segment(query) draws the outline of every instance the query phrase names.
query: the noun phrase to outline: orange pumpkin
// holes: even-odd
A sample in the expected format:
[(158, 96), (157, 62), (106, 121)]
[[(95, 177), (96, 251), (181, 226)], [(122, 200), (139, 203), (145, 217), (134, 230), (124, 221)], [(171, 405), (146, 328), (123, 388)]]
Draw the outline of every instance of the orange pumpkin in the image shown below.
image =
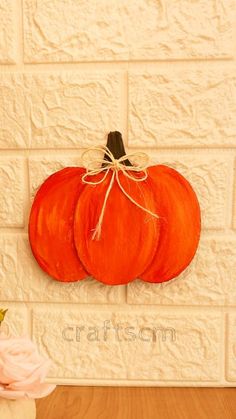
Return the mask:
[[(106, 206), (102, 227), (101, 236), (99, 240), (91, 240), (92, 232), (97, 223), (102, 207), (107, 189), (111, 179), (111, 173), (110, 173), (103, 182), (95, 187), (87, 184), (82, 191), (76, 207), (74, 222), (74, 239), (76, 248), (79, 256), (87, 271), (98, 280), (112, 285), (119, 284), (125, 284), (136, 278), (148, 267), (156, 252), (158, 243), (160, 226), (159, 219), (152, 217), (132, 203), (127, 198), (121, 191), (117, 183), (113, 184)], [(125, 190), (131, 191), (132, 196), (138, 203), (156, 213), (156, 207), (154, 191), (151, 183), (149, 179), (141, 185), (136, 183), (132, 180), (128, 179), (121, 172), (120, 180)], [(92, 180), (97, 181), (96, 177)]]
[(57, 280), (66, 282), (82, 280), (87, 274), (82, 265), (79, 259), (74, 245), (73, 230), (73, 224), (74, 220), (73, 216), (79, 195), (83, 187), (81, 180), (81, 175), (85, 173), (85, 169), (72, 167), (63, 169), (50, 176), (42, 185), (36, 195), (31, 210), (29, 222), (29, 238), (33, 254), (41, 267), (45, 271), (51, 276)]
[(201, 224), (200, 213), (200, 209), (196, 194), (187, 180), (175, 170), (167, 166), (161, 165), (153, 166), (148, 169), (148, 174), (153, 184), (157, 199), (157, 212), (160, 217), (160, 238), (156, 253), (153, 259), (146, 270), (142, 273), (141, 278), (146, 281), (151, 282), (163, 282), (172, 279), (181, 273), (189, 264), (194, 256), (199, 243)]
[[(147, 180), (136, 182), (119, 172), (119, 179), (123, 188), (135, 202), (160, 217), (154, 217), (129, 200), (122, 191), (116, 181), (113, 184), (106, 205), (103, 220), (100, 240), (92, 240), (92, 234), (101, 213), (105, 197), (111, 181), (112, 169), (102, 182), (96, 185), (84, 184), (81, 177), (86, 171), (82, 168), (66, 168), (49, 177), (41, 187), (36, 195), (31, 211), (29, 225), (29, 237), (34, 255), (41, 267), (54, 278), (63, 281), (77, 281), (90, 274), (100, 281), (112, 285), (128, 283), (138, 277), (149, 282), (163, 282), (175, 277), (190, 263), (196, 251), (200, 235), (200, 209), (196, 195), (188, 181), (175, 170), (163, 165), (149, 167)], [(117, 132), (109, 133), (107, 145), (117, 160), (125, 154), (121, 134)], [(103, 173), (93, 176), (94, 183), (99, 182)], [(122, 164), (128, 166), (132, 165), (127, 158)], [(105, 159), (110, 160), (106, 153)]]

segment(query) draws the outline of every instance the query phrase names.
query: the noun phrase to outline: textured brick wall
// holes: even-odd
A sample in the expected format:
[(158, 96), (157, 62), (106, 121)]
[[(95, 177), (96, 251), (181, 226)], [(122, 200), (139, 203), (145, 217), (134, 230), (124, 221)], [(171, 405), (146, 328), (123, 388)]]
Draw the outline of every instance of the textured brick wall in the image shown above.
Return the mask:
[[(1, 306), (9, 308), (7, 323), (13, 332), (30, 332), (42, 351), (53, 359), (50, 380), (60, 383), (94, 384), (235, 386), (236, 382), (236, 149), (236, 27), (235, 0), (122, 0), (118, 1), (46, 0), (1, 0), (0, 5), (0, 282)], [(74, 284), (62, 284), (52, 280), (40, 270), (30, 251), (27, 236), (27, 223), (31, 202), (38, 187), (48, 175), (65, 166), (80, 164), (81, 153), (85, 147), (104, 142), (110, 129), (122, 131), (127, 151), (144, 149), (155, 163), (165, 163), (177, 169), (190, 180), (198, 193), (203, 215), (203, 229), (200, 247), (192, 264), (180, 277), (168, 283), (157, 285), (136, 281), (128, 286), (109, 287), (89, 279)], [(105, 340), (101, 330), (106, 320), (110, 328)], [(128, 326), (136, 335), (126, 334)], [(140, 336), (140, 329), (146, 332)]]

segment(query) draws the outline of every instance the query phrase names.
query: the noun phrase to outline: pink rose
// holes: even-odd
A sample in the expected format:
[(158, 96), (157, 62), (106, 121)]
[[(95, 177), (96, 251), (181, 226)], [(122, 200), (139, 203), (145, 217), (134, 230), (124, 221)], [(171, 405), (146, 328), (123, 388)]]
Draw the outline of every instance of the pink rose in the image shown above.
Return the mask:
[(43, 382), (47, 374), (50, 364), (49, 360), (42, 357), (38, 352), (36, 345), (27, 337), (8, 336), (0, 333), (0, 397), (9, 399), (28, 398), (34, 399), (46, 396), (54, 390), (56, 386), (52, 384), (47, 384)]

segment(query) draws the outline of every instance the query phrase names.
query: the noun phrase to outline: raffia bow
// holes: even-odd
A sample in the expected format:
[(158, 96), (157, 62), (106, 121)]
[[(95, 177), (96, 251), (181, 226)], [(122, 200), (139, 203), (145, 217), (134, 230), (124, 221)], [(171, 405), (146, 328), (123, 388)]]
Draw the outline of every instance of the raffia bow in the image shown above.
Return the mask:
[[(141, 205), (132, 198), (125, 190), (120, 182), (119, 173), (120, 171), (125, 176), (135, 182), (142, 182), (146, 180), (148, 176), (147, 169), (149, 165), (149, 156), (142, 152), (137, 152), (124, 155), (118, 159), (115, 159), (109, 148), (105, 146), (93, 147), (87, 149), (82, 155), (82, 160), (83, 164), (86, 169), (86, 173), (82, 177), (82, 182), (91, 185), (99, 185), (105, 180), (111, 170), (113, 172), (108, 187), (105, 196), (100, 216), (92, 237), (93, 241), (95, 239), (99, 240), (101, 235), (101, 230), (106, 207), (107, 201), (111, 190), (115, 180), (123, 193), (132, 203), (155, 218), (159, 218), (159, 216)], [(103, 153), (103, 157), (91, 160), (87, 162), (85, 157), (89, 155), (89, 152), (98, 151)], [(104, 173), (101, 179), (94, 181), (88, 178), (101, 173)], [(135, 165), (125, 165), (123, 162), (127, 160), (133, 160)], [(134, 173), (141, 173), (141, 176), (136, 177)], [(104, 153), (109, 159), (111, 160), (104, 159)]]

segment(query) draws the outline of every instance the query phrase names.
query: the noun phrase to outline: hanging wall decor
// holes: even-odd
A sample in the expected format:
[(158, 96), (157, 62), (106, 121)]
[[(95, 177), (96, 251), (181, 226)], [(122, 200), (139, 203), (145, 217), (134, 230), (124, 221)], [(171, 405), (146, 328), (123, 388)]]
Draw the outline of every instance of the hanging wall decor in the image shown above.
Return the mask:
[(33, 254), (43, 270), (56, 280), (66, 282), (81, 280), (89, 275), (106, 284), (112, 285), (125, 284), (137, 278), (150, 282), (160, 283), (176, 277), (189, 265), (198, 247), (201, 225), (200, 209), (197, 197), (189, 182), (174, 169), (164, 165), (148, 166), (148, 156), (144, 153), (125, 153), (121, 134), (116, 131), (109, 133), (106, 147), (93, 147), (83, 152), (83, 161), (87, 160), (84, 167), (69, 167), (52, 174), (40, 187), (33, 202), (29, 222), (29, 238)]

